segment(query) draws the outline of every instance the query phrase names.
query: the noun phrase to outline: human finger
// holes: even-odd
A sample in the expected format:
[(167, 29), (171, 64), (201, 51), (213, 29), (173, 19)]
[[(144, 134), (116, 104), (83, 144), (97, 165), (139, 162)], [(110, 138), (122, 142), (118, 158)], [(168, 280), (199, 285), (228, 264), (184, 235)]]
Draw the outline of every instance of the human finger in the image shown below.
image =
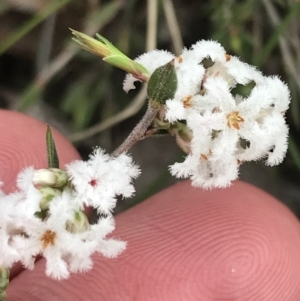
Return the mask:
[(58, 282), (45, 277), (45, 261), (38, 262), (33, 272), (24, 271), (12, 281), (8, 290), (10, 300), (40, 300), (42, 295), (44, 300), (97, 300), (110, 301), (129, 300), (158, 301), (201, 300), (205, 301), (218, 300), (247, 301), (261, 300), (280, 301), (284, 300), (295, 301), (300, 300), (300, 259), (299, 255), (300, 243), (300, 229), (298, 220), (286, 207), (270, 195), (246, 183), (237, 182), (228, 189), (207, 191), (191, 188), (189, 182), (184, 182), (165, 190), (139, 205), (116, 217), (117, 229), (114, 235), (128, 241), (128, 249), (116, 259), (106, 259), (100, 256), (94, 256), (94, 269), (85, 275), (79, 274), (72, 275), (70, 279)]

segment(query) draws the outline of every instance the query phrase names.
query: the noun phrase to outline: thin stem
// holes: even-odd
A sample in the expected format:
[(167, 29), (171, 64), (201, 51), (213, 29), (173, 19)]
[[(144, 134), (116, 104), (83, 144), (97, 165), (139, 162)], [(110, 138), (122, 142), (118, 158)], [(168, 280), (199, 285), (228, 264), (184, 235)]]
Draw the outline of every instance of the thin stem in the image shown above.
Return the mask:
[(158, 109), (154, 109), (149, 105), (147, 110), (145, 114), (138, 124), (135, 127), (129, 135), (125, 140), (111, 155), (116, 157), (117, 156), (124, 152), (128, 151), (133, 145), (143, 138), (147, 130), (151, 124), (159, 110)]

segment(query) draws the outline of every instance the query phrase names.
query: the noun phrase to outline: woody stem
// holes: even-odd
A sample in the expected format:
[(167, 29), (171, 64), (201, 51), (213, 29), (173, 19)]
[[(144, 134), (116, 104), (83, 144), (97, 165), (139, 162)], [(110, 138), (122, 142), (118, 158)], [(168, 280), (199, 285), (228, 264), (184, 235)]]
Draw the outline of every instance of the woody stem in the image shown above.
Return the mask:
[(128, 151), (133, 145), (143, 138), (147, 130), (153, 121), (155, 117), (159, 110), (160, 109), (155, 109), (153, 108), (149, 105), (147, 110), (145, 114), (138, 124), (135, 127), (129, 135), (121, 145), (115, 150), (114, 149), (113, 153), (110, 155), (116, 157), (124, 152)]

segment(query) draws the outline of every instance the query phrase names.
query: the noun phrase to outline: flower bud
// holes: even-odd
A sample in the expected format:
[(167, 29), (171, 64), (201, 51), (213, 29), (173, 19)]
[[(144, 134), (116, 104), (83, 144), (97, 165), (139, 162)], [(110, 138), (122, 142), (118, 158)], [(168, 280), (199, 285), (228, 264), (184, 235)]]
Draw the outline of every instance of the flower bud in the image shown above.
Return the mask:
[(149, 80), (147, 90), (147, 94), (149, 98), (154, 104), (150, 104), (153, 106), (156, 102), (160, 104), (165, 104), (167, 100), (173, 98), (177, 89), (177, 77), (174, 64), (174, 59), (166, 64), (156, 69), (152, 74)]
[(111, 65), (121, 69), (131, 74), (138, 79), (142, 81), (148, 81), (149, 76), (147, 69), (137, 62), (132, 60), (124, 54), (117, 48), (105, 38), (99, 34), (96, 34), (96, 39), (75, 30), (71, 29), (72, 34), (75, 36), (73, 39), (80, 47), (86, 50), (103, 58), (103, 60)]
[(39, 190), (40, 194), (41, 192), (42, 198), (39, 204), (40, 208), (42, 211), (47, 210), (49, 209), (49, 205), (51, 200), (56, 196), (61, 195), (61, 191), (58, 189), (57, 189), (50, 187), (43, 187), (39, 188)]
[(66, 224), (66, 228), (69, 232), (74, 233), (81, 233), (89, 229), (90, 227), (89, 221), (84, 211), (80, 210), (80, 211), (75, 212), (72, 220), (68, 220)]
[(53, 168), (49, 168), (51, 169), (42, 169), (34, 171), (33, 182), (36, 186), (37, 185), (44, 187), (46, 186), (53, 187), (62, 187), (66, 185), (68, 181), (68, 177), (66, 171), (59, 169)]

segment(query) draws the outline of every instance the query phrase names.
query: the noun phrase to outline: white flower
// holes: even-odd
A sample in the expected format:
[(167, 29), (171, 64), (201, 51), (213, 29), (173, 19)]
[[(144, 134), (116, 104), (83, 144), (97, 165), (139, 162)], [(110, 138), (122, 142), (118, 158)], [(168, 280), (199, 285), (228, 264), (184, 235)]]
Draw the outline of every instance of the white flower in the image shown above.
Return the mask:
[(112, 216), (108, 216), (104, 218), (99, 218), (97, 224), (92, 225), (90, 231), (86, 233), (85, 239), (93, 241), (94, 239), (98, 243), (96, 248), (97, 252), (99, 252), (106, 257), (113, 258), (119, 255), (126, 247), (126, 242), (116, 239), (104, 239), (106, 235), (110, 234), (115, 228), (115, 222)]
[(131, 181), (138, 176), (140, 172), (137, 166), (133, 164), (132, 160), (128, 155), (123, 154), (115, 158), (105, 154), (101, 149), (97, 148), (86, 162), (80, 161), (74, 161), (67, 166), (67, 171), (69, 175), (75, 191), (74, 196), (81, 208), (83, 204), (97, 208), (99, 212), (106, 214), (110, 214), (116, 203), (116, 196), (121, 195), (125, 197), (129, 197), (133, 195), (135, 191)]
[(41, 196), (37, 189), (33, 186), (32, 179), (34, 170), (33, 167), (29, 167), (20, 172), (17, 179), (17, 186), (19, 190), (6, 195), (1, 191), (0, 196), (0, 215), (1, 213), (0, 222), (0, 265), (7, 267), (11, 267), (13, 263), (20, 260), (21, 255), (17, 249), (13, 245), (13, 239), (22, 232), (23, 219), (31, 218), (34, 213), (39, 210), (39, 203)]
[[(181, 55), (175, 59), (175, 68), (178, 82), (177, 89), (173, 98), (166, 101), (165, 106), (160, 114), (161, 122), (174, 124), (170, 132), (175, 137), (178, 144), (188, 155), (183, 163), (176, 163), (170, 167), (171, 173), (178, 177), (190, 178), (193, 185), (205, 188), (220, 187), (225, 187), (238, 177), (239, 166), (242, 162), (265, 158), (268, 165), (275, 165), (282, 161), (286, 153), (288, 128), (285, 122), (284, 113), (287, 109), (289, 104), (289, 91), (286, 85), (277, 77), (266, 77), (254, 67), (241, 61), (237, 57), (226, 54), (225, 50), (219, 43), (212, 41), (199, 41), (189, 49), (184, 49)], [(154, 70), (172, 59), (172, 55), (163, 55), (158, 51), (153, 51), (141, 57), (139, 62), (149, 69), (150, 76)], [(248, 85), (251, 81), (255, 86), (247, 98), (232, 94), (232, 89), (238, 85)], [(210, 58), (212, 65), (205, 69), (202, 63), (205, 58)], [(125, 81), (129, 80), (130, 74)], [(181, 126), (176, 128), (180, 122)]]
[[(282, 113), (275, 104), (280, 103), (282, 108), (287, 108), (289, 100), (289, 94), (285, 85), (276, 78), (268, 78), (260, 84), (255, 87), (247, 98), (243, 99), (239, 97), (235, 98), (231, 93), (228, 83), (221, 77), (208, 78), (205, 84), (206, 94), (195, 98), (198, 103), (188, 115), (186, 120), (188, 127), (192, 129), (193, 135), (191, 142), (191, 157), (195, 157), (194, 168), (191, 167), (189, 175), (193, 181), (193, 185), (205, 188), (228, 186), (238, 175), (238, 166), (241, 162), (255, 160), (267, 157), (267, 164), (272, 165), (280, 163), (283, 159), (287, 148), (287, 134), (288, 130)], [(207, 111), (201, 108), (201, 102), (211, 102), (215, 108)], [(173, 175), (178, 175), (179, 166), (175, 165), (171, 171)]]
[[(17, 180), (17, 184), (19, 191), (18, 193), (21, 195), (18, 205), (15, 210), (17, 215), (21, 217), (24, 216), (32, 216), (35, 212), (40, 211), (40, 203), (42, 196), (40, 192), (34, 187), (33, 179), (35, 171), (33, 167), (28, 167), (19, 173)], [(17, 219), (15, 223), (18, 223), (18, 219)]]
[(50, 204), (48, 219), (42, 220), (33, 216), (31, 219), (23, 219), (23, 225), (22, 230), (25, 235), (18, 235), (13, 238), (13, 245), (20, 255), (20, 259), (26, 268), (33, 268), (36, 255), (41, 254), (46, 260), (46, 274), (51, 277), (57, 279), (68, 278), (70, 272), (86, 271), (92, 268), (92, 264), (91, 255), (96, 252), (100, 252), (107, 257), (113, 257), (117, 255), (125, 249), (126, 244), (120, 241), (111, 239), (106, 240), (105, 236), (114, 230), (114, 222), (112, 216), (99, 220), (97, 224), (80, 233), (72, 233), (67, 230), (66, 226), (66, 222), (72, 218), (74, 213), (78, 209), (72, 201), (72, 195), (65, 191), (61, 196), (55, 197)]
[(194, 61), (199, 63), (204, 59), (210, 57), (212, 61), (218, 61), (225, 62), (226, 60), (226, 52), (224, 48), (218, 42), (210, 40), (208, 41), (204, 40), (200, 40), (193, 45), (192, 46), (190, 51), (191, 55), (194, 59)]
[[(76, 161), (68, 165), (67, 170), (70, 179), (65, 177), (66, 172), (61, 170), (54, 171), (57, 176), (63, 175), (65, 180), (69, 181), (70, 185), (60, 187), (57, 192), (47, 186), (36, 189), (35, 184), (38, 177), (38, 184), (47, 184), (53, 185), (53, 181), (47, 181), (48, 173), (53, 174), (53, 170), (35, 171), (33, 167), (27, 168), (20, 172), (17, 179), (17, 190), (7, 195), (0, 189), (0, 265), (9, 268), (18, 260), (27, 268), (33, 270), (36, 257), (41, 254), (46, 260), (46, 275), (56, 279), (68, 278), (71, 272), (84, 272), (89, 270), (93, 267), (92, 254), (99, 253), (106, 257), (117, 257), (126, 247), (126, 243), (118, 239), (106, 238), (115, 228), (114, 218), (111, 213), (118, 195), (129, 197), (134, 193), (134, 188), (131, 183), (141, 172), (128, 155), (124, 154), (117, 157), (111, 157), (99, 149), (95, 149), (88, 162)], [(99, 212), (105, 213), (107, 217), (100, 217), (96, 224), (90, 225), (88, 218), (82, 210), (84, 204), (97, 208)], [(44, 198), (48, 199), (45, 207), (41, 202)]]

